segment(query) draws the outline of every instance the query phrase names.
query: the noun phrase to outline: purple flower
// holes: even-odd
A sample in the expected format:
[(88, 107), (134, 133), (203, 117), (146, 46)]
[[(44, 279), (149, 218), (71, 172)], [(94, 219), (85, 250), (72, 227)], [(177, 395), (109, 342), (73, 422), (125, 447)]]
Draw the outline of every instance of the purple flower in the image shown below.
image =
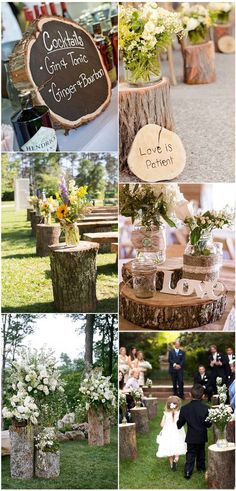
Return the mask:
[(39, 200), (41, 196), (41, 192), (40, 189), (37, 189), (36, 191), (36, 195)]
[(65, 204), (67, 204), (69, 203), (69, 199), (68, 192), (66, 184), (65, 178), (62, 174), (61, 179), (61, 181), (59, 186), (60, 190), (61, 197)]

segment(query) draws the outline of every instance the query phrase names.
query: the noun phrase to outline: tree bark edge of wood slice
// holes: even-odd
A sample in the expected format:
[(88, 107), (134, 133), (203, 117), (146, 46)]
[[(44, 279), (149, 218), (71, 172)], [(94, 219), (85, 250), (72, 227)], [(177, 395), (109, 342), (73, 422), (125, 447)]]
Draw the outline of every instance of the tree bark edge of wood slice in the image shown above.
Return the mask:
[(234, 489), (235, 483), (235, 444), (228, 444), (233, 446), (228, 448), (223, 451), (218, 451), (211, 447), (216, 447), (216, 445), (211, 445), (208, 449), (208, 462), (207, 481), (209, 489)]
[(215, 56), (215, 51), (213, 41), (209, 41), (198, 45), (190, 45), (186, 46), (183, 50), (184, 64), (184, 83), (192, 85), (197, 84), (207, 84), (212, 83), (216, 81)]
[(88, 431), (88, 444), (91, 446), (104, 446), (104, 434), (103, 417), (104, 419), (103, 410), (101, 409), (99, 410), (98, 408), (94, 409), (95, 408), (90, 408), (88, 412), (88, 425), (89, 423)]
[(148, 433), (149, 431), (149, 426), (148, 413), (147, 408), (141, 407), (136, 408), (136, 407), (130, 410), (132, 421), (133, 422), (135, 423), (136, 427), (136, 432), (143, 433)]

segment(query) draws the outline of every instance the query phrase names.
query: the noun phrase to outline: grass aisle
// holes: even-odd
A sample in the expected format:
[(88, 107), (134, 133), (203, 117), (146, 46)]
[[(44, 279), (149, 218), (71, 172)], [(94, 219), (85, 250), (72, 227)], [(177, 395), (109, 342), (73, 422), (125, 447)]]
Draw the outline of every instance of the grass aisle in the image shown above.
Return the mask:
[[(156, 457), (157, 446), (156, 441), (156, 437), (160, 430), (160, 422), (162, 418), (165, 402), (158, 402), (158, 415), (156, 419), (150, 422), (150, 431), (146, 434), (138, 434), (137, 440), (138, 454), (138, 459), (134, 461), (124, 461), (120, 463), (120, 489), (166, 489), (208, 489), (204, 473), (199, 473), (195, 470), (190, 481), (185, 480), (183, 476), (184, 469), (185, 457), (181, 457), (178, 464), (178, 468), (176, 472), (170, 471), (169, 463), (166, 458), (161, 459)], [(212, 432), (210, 428), (208, 434), (209, 444), (212, 444)]]
[[(2, 312), (54, 312), (51, 280), (50, 277), (50, 264), (49, 257), (41, 258), (36, 256), (35, 249), (35, 238), (31, 236), (31, 231), (30, 222), (26, 222), (26, 210), (16, 212), (13, 204), (4, 203), (2, 210)], [(98, 301), (97, 312), (117, 312), (117, 295), (118, 295), (116, 259), (115, 254), (98, 254), (97, 259), (97, 295)]]
[(113, 428), (111, 435), (111, 444), (103, 447), (89, 447), (87, 440), (75, 442), (66, 442), (60, 444), (61, 460), (60, 474), (59, 478), (52, 480), (37, 478), (26, 480), (12, 479), (10, 476), (10, 458), (5, 456), (2, 460), (2, 489), (117, 489), (117, 429)]

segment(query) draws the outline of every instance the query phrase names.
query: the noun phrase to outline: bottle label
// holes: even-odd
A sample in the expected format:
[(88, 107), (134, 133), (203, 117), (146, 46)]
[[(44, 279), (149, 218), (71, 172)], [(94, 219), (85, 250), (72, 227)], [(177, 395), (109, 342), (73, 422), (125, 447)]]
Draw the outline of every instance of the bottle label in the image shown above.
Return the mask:
[(52, 128), (44, 127), (42, 126), (32, 138), (21, 147), (21, 150), (26, 151), (37, 151), (44, 152), (51, 151), (49, 152), (56, 151), (57, 147), (57, 139), (55, 130)]

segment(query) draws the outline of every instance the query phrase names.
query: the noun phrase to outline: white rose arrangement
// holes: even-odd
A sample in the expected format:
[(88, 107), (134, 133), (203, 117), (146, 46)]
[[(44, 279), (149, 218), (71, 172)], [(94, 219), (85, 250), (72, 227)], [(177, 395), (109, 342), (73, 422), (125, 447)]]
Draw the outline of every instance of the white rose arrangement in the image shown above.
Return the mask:
[(38, 457), (39, 461), (38, 464), (41, 469), (45, 469), (45, 455), (48, 451), (49, 452), (55, 453), (59, 451), (59, 443), (56, 439), (54, 428), (45, 428), (37, 434), (34, 438), (35, 442), (35, 446), (38, 451)]
[(228, 23), (229, 21), (229, 15), (233, 8), (233, 4), (228, 2), (217, 2), (213, 3), (213, 2), (208, 4), (209, 13), (211, 18), (213, 22), (221, 24)]
[(209, 409), (209, 413), (207, 418), (205, 420), (216, 424), (216, 426), (223, 430), (228, 422), (232, 419), (232, 411), (231, 407), (224, 404), (220, 404), (217, 408)]
[(184, 29), (187, 31), (189, 39), (192, 44), (198, 44), (203, 42), (206, 38), (207, 33), (210, 26), (212, 22), (210, 17), (208, 8), (200, 4), (181, 3), (180, 11), (181, 15)]
[(83, 397), (82, 398), (87, 411), (91, 408), (97, 408), (102, 407), (105, 411), (110, 411), (116, 407), (116, 402), (115, 389), (114, 385), (110, 381), (111, 377), (107, 377), (103, 376), (101, 370), (95, 369), (88, 374), (81, 384), (80, 389), (79, 389)]

